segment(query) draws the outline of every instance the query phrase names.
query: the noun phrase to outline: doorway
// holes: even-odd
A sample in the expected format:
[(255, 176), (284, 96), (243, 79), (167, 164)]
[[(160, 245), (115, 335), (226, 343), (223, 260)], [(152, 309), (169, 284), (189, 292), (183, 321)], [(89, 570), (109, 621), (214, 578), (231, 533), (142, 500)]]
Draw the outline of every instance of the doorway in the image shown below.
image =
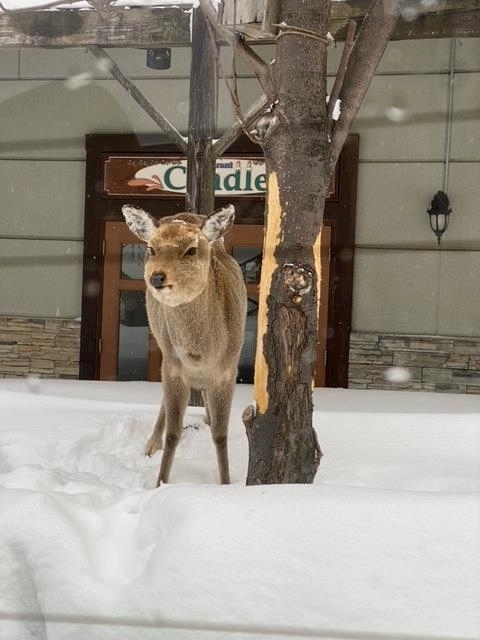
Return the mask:
[[(112, 157), (121, 158), (120, 171), (128, 171), (131, 163), (164, 162), (179, 168), (181, 160), (176, 149), (163, 142), (159, 136), (142, 137), (141, 142), (134, 135), (87, 135), (87, 158), (84, 268), (82, 308), (80, 379), (159, 380), (161, 356), (149, 332), (144, 303), (143, 258), (144, 246), (128, 229), (121, 213), (121, 206), (127, 202), (145, 209), (155, 216), (160, 217), (182, 212), (185, 206), (183, 193), (159, 196), (146, 177), (149, 190), (116, 173), (111, 184), (106, 181), (107, 167), (112, 168)], [(325, 210), (321, 247), (322, 281), (322, 305), (320, 310), (316, 386), (346, 387), (348, 383), (348, 360), (353, 280), (353, 267), (358, 149), (358, 135), (349, 135), (341, 155)], [(225, 239), (227, 248), (238, 261), (244, 274), (249, 300), (245, 343), (240, 360), (239, 382), (252, 382), (253, 376), (258, 290), (263, 244), (264, 194), (231, 194), (227, 197), (223, 193), (216, 198), (216, 208), (233, 202), (237, 213), (236, 224)], [(235, 158), (234, 168), (245, 165), (252, 173), (262, 161), (261, 151), (247, 139), (242, 139), (230, 148), (227, 156)], [(169, 178), (182, 176), (183, 169), (170, 169)], [(121, 182), (130, 186), (122, 192)]]
[[(106, 221), (104, 235), (104, 266), (100, 347), (100, 380), (139, 380), (160, 381), (161, 353), (149, 329), (145, 305), (145, 285), (143, 277), (143, 267), (145, 255), (145, 244), (140, 242), (123, 222)], [(235, 225), (225, 238), (225, 249), (239, 262), (244, 278), (248, 298), (245, 339), (239, 362), (237, 383), (253, 384), (257, 331), (258, 299), (263, 247), (263, 225)], [(322, 278), (321, 283), (321, 297), (326, 302), (319, 307), (319, 333), (315, 381), (315, 386), (325, 386), (326, 376), (329, 270), (331, 231), (329, 226), (325, 226), (321, 234), (320, 253)]]

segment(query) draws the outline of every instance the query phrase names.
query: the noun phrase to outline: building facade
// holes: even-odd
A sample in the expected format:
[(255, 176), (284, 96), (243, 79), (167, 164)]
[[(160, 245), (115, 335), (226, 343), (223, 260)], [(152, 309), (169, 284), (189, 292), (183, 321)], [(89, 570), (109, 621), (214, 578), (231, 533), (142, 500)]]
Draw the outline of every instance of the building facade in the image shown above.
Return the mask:
[[(353, 286), (348, 385), (357, 388), (393, 388), (476, 393), (480, 391), (480, 218), (476, 210), (480, 197), (480, 118), (477, 107), (480, 96), (480, 42), (475, 38), (390, 42), (353, 130), (360, 137), (354, 254)], [(0, 172), (3, 188), (0, 221), (0, 376), (77, 377), (79, 372), (85, 203), (87, 195), (85, 141), (86, 134), (135, 134), (140, 144), (158, 128), (86, 49), (35, 49), (0, 49)], [(124, 72), (182, 133), (187, 130), (190, 49), (179, 47), (172, 49), (170, 69), (161, 71), (146, 67), (144, 49), (111, 49), (111, 54)], [(453, 210), (449, 227), (439, 247), (429, 226), (427, 210), (436, 191), (446, 190)], [(259, 96), (258, 83), (246, 67), (239, 66), (239, 95), (245, 108)], [(219, 131), (225, 130), (233, 120), (229, 94), (221, 81), (218, 118)], [(332, 82), (342, 45), (329, 55), (329, 74)], [(270, 45), (256, 47), (266, 60), (274, 53)], [(228, 49), (222, 50), (223, 68), (230, 69)]]

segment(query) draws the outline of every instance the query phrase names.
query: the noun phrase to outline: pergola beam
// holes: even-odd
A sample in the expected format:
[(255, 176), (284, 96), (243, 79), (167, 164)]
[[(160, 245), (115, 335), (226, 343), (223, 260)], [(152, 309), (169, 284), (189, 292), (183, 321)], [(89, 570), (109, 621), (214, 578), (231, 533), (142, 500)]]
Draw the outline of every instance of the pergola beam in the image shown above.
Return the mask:
[(153, 47), (190, 45), (190, 10), (179, 7), (166, 7), (164, 8), (116, 8), (108, 18), (100, 16), (97, 11), (71, 9), (48, 11), (38, 11), (0, 12), (0, 47), (80, 47), (94, 45), (109, 47)]
[[(125, 8), (112, 6), (109, 16), (101, 15), (96, 11), (68, 9), (49, 11), (42, 10), (0, 11), (0, 47), (78, 47), (94, 45), (106, 47), (139, 47), (190, 46), (190, 11), (187, 7)], [(411, 14), (405, 13), (405, 19), (399, 20), (392, 36), (393, 40), (457, 37), (480, 37), (480, 0), (442, 0), (427, 12), (424, 7), (415, 19), (408, 19)], [(371, 0), (348, 0), (332, 3), (330, 30), (336, 40), (344, 40), (347, 25), (350, 20), (361, 23)], [(235, 25), (235, 30), (243, 33), (248, 43), (266, 43), (275, 41), (275, 35), (266, 33), (259, 22)]]

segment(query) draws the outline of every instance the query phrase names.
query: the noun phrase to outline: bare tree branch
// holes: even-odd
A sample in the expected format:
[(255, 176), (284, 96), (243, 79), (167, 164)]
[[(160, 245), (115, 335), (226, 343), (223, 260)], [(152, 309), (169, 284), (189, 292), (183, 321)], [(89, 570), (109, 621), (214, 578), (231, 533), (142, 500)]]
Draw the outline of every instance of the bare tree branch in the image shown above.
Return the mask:
[(265, 63), (261, 57), (250, 47), (246, 43), (242, 38), (232, 32), (218, 21), (216, 13), (212, 5), (210, 0), (199, 0), (199, 4), (202, 11), (219, 39), (236, 48), (253, 71), (257, 77), (263, 89), (270, 101), (273, 101), (274, 93), (274, 85), (271, 74), (271, 68), (269, 64)]
[(242, 119), (238, 119), (236, 123), (229, 129), (215, 142), (213, 146), (215, 157), (221, 156), (228, 147), (241, 135), (242, 131), (248, 131), (249, 128), (258, 118), (262, 114), (269, 103), (267, 98), (264, 94), (251, 106), (245, 114)]
[(333, 88), (330, 95), (327, 113), (327, 119), (329, 123), (330, 132), (333, 126), (333, 115), (336, 103), (340, 94), (342, 87), (349, 60), (354, 44), (354, 39), (356, 28), (356, 23), (353, 21), (349, 21), (347, 28), (346, 37)]
[(187, 143), (177, 130), (152, 104), (130, 80), (126, 77), (112, 58), (108, 55), (104, 49), (98, 46), (91, 46), (87, 49), (99, 60), (105, 64), (111, 74), (152, 119), (169, 137), (179, 148), (182, 152), (186, 154), (188, 149)]
[(350, 56), (339, 97), (341, 101), (341, 115), (333, 130), (328, 161), (329, 171), (333, 172), (340, 153), (351, 126), (370, 85), (396, 23), (405, 0), (373, 0), (361, 26)]

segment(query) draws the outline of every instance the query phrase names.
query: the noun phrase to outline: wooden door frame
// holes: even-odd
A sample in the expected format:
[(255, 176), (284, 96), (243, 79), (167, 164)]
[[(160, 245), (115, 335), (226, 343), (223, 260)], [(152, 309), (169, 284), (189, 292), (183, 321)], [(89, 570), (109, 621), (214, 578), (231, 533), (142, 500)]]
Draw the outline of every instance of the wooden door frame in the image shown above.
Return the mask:
[[(100, 340), (102, 287), (103, 273), (103, 229), (105, 220), (123, 220), (120, 209), (124, 199), (104, 198), (102, 177), (104, 155), (110, 153), (149, 153), (178, 156), (178, 148), (165, 142), (165, 136), (160, 135), (108, 134), (88, 134), (86, 138), (86, 170), (82, 304), (80, 363), (80, 379), (100, 379)], [(352, 301), (359, 138), (358, 134), (350, 134), (341, 153), (337, 168), (339, 178), (336, 182), (334, 195), (326, 203), (324, 221), (331, 227), (332, 235), (330, 269), (331, 280), (329, 296), (328, 325), (333, 330), (327, 337), (326, 386), (335, 387), (348, 387), (348, 359), (350, 339)], [(261, 155), (260, 149), (246, 138), (242, 138), (232, 145), (228, 152), (237, 155)], [(161, 199), (162, 216), (184, 211), (184, 196), (173, 196)], [(153, 199), (137, 198), (128, 198), (131, 204), (152, 208)], [(217, 198), (219, 207), (228, 203), (224, 198)]]

